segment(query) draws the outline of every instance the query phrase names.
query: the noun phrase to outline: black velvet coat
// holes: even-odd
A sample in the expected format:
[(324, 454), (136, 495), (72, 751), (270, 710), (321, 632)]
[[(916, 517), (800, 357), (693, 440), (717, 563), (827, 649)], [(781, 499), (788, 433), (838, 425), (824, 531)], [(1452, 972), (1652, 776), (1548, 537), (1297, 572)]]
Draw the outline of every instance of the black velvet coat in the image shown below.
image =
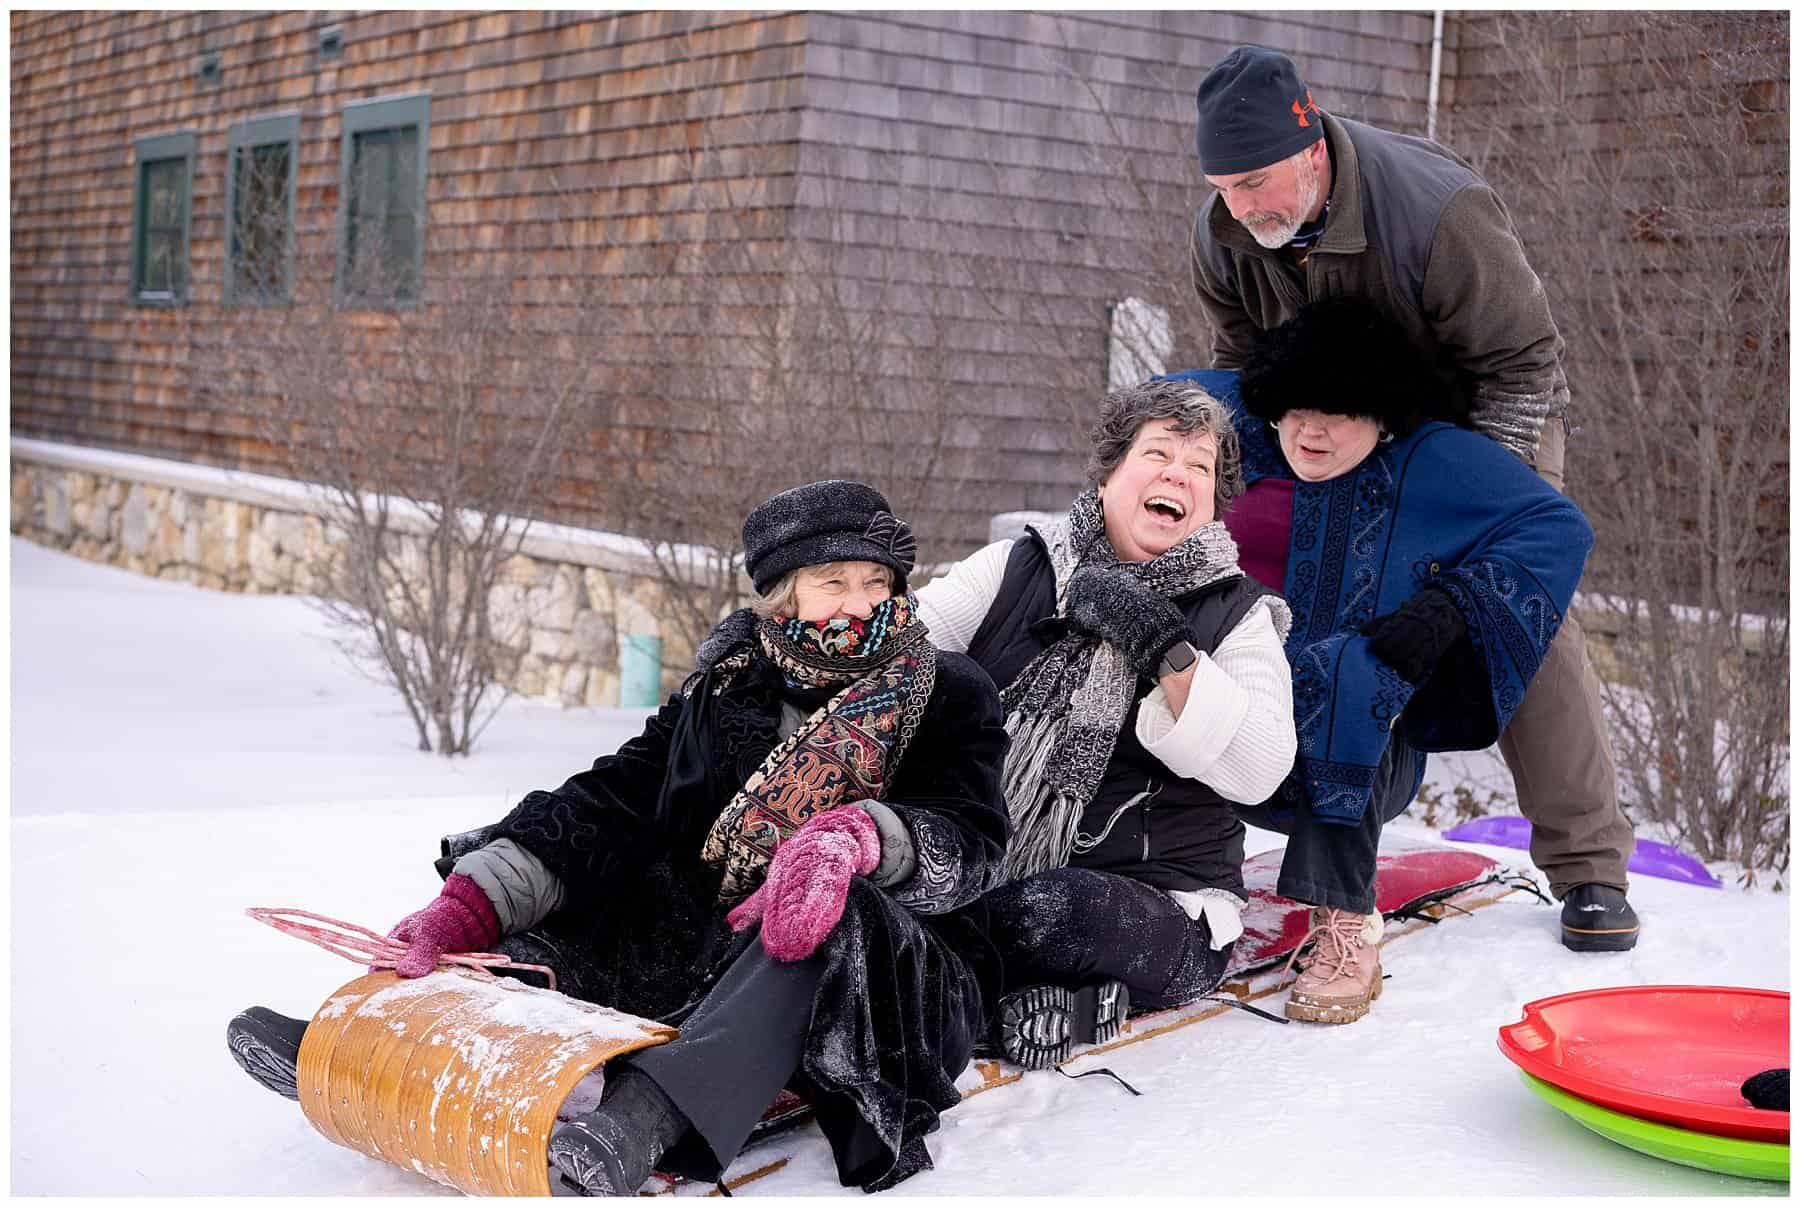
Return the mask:
[[(842, 920), (820, 950), (827, 962), (796, 1087), (812, 1100), (845, 1184), (878, 1188), (929, 1164), (921, 1139), (960, 1098), (953, 1084), (984, 1025), (981, 1002), (997, 991), (991, 952), (971, 922), (943, 917), (979, 896), (999, 880), (1010, 824), (998, 783), (1007, 742), (997, 692), (985, 672), (964, 656), (940, 651), (935, 686), (924, 718), (882, 799), (907, 823), (919, 862), (911, 878), (886, 890), (854, 878)], [(441, 872), (460, 854), (500, 837), (509, 838), (539, 858), (565, 886), (565, 902), (536, 928), (504, 940), (499, 948), (517, 960), (551, 965), (564, 992), (640, 1015), (679, 1021), (757, 932), (732, 937), (716, 899), (721, 871), (701, 864), (697, 854), (714, 820), (777, 742), (782, 697), (810, 712), (831, 693), (787, 690), (775, 665), (759, 658), (716, 697), (709, 671), (690, 696), (674, 695), (636, 737), (553, 791), (532, 792), (498, 825), (445, 839)]]

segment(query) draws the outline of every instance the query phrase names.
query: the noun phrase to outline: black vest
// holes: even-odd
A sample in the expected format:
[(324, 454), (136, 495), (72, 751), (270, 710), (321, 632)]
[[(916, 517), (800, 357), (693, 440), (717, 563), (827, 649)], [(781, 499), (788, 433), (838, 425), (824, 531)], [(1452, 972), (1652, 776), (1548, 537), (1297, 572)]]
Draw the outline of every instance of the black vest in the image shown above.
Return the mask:
[[(1126, 718), (1100, 786), (1082, 818), (1079, 833), (1090, 838), (1105, 834), (1092, 848), (1072, 854), (1069, 866), (1115, 872), (1163, 889), (1223, 888), (1242, 896), (1243, 826), (1227, 801), (1202, 783), (1175, 774), (1144, 747), (1135, 734), (1138, 711), (1155, 682), (1140, 678), (1135, 700)], [(1054, 573), (1043, 538), (1030, 529), (1011, 549), (999, 592), (966, 651), (1003, 689), (1054, 640), (1055, 633), (1038, 624), (1056, 615)], [(1197, 650), (1210, 655), (1261, 596), (1275, 594), (1245, 575), (1219, 580), (1175, 601), (1189, 620), (1190, 639)], [(1192, 697), (1186, 707), (1205, 707), (1205, 701)]]

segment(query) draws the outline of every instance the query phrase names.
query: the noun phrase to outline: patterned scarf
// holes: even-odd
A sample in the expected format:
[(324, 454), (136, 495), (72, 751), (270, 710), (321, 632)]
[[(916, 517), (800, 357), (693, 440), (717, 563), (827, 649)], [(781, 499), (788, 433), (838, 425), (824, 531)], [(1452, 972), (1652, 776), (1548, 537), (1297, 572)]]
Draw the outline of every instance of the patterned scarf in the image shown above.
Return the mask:
[[(756, 620), (747, 608), (731, 614), (700, 649), (699, 662), (714, 667), (719, 688), (759, 654), (776, 663), (789, 687), (840, 689), (790, 736), (774, 748), (715, 821), (701, 850), (703, 861), (725, 867), (718, 900), (727, 907), (747, 897), (761, 882), (776, 846), (810, 816), (845, 803), (881, 797), (920, 723), (935, 683), (938, 657), (910, 594), (884, 601), (866, 621), (813, 622)], [(683, 689), (691, 693), (699, 674)]]
[[(1121, 653), (1111, 644), (1071, 629), (1027, 665), (1001, 695), (1011, 742), (1003, 770), (1003, 789), (1016, 830), (1007, 857), (1007, 879), (1017, 879), (1068, 863), (1083, 812), (1094, 798), (1136, 694), (1137, 675)], [(1236, 545), (1221, 522), (1213, 520), (1150, 562), (1127, 564), (1155, 592), (1173, 600), (1224, 578), (1239, 574)], [(1109, 567), (1120, 563), (1106, 538), (1098, 492), (1091, 487), (1076, 498), (1068, 516), (1042, 531), (1055, 575), (1058, 616), (1066, 615), (1068, 584), (1076, 570), (1089, 566)]]

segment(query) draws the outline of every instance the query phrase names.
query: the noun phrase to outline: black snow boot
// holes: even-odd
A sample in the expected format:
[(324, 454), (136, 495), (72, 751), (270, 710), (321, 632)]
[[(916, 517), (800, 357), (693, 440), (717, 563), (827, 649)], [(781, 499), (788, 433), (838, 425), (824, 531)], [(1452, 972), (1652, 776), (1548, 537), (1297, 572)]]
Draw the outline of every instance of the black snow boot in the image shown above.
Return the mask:
[(1576, 886), (1565, 895), (1561, 917), (1562, 941), (1565, 947), (1576, 952), (1629, 950), (1635, 946), (1639, 933), (1639, 920), (1622, 890), (1600, 883), (1585, 883)]
[(549, 1156), (566, 1190), (585, 1196), (632, 1196), (646, 1182), (665, 1150), (685, 1133), (689, 1123), (655, 1080), (630, 1065), (621, 1065), (607, 1079), (599, 1107), (555, 1128), (548, 1146)]
[(253, 1006), (233, 1018), (227, 1026), (227, 1042), (232, 1056), (238, 1065), (261, 1085), (291, 1100), (298, 1100), (297, 1077), (298, 1053), (308, 1022), (284, 1016), (260, 1006)]
[(1129, 1006), (1129, 992), (1123, 982), (1111, 980), (1073, 990), (1053, 985), (1030, 986), (1003, 995), (999, 1001), (998, 1042), (1004, 1057), (1028, 1070), (1044, 1069), (1067, 1059), (1075, 1043), (1105, 1043), (1116, 1037), (1123, 1028)]

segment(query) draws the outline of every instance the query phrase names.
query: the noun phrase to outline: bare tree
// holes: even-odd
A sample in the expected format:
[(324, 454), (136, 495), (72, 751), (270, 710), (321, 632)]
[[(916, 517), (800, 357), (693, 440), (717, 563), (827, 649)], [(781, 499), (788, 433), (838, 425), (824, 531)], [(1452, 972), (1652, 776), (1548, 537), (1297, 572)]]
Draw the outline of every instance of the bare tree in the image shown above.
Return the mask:
[(1785, 867), (1788, 837), (1788, 150), (1786, 122), (1788, 19), (1783, 13), (1508, 14), (1474, 23), (1464, 62), (1479, 48), (1497, 75), (1486, 104), (1467, 80), (1455, 116), (1455, 141), (1507, 196), (1565, 337), (1574, 416), (1568, 483), (1599, 533), (1585, 597), (1613, 638), (1605, 691), (1612, 736), (1631, 810), (1660, 823), (1705, 857)]
[[(566, 475), (578, 435), (600, 417), (602, 393), (581, 341), (602, 318), (580, 250), (558, 245), (531, 253), (510, 249), (498, 227), (433, 238), (428, 257), (419, 250), (424, 234), (406, 214), (348, 223), (342, 239), (319, 220), (303, 231), (291, 258), (277, 254), (272, 216), (249, 204), (233, 217), (247, 284), (274, 301), (283, 275), (293, 283), (287, 303), (226, 312), (198, 365), (201, 396), (259, 399), (261, 432), (297, 477), (317, 488), (326, 537), (309, 561), (310, 587), (360, 665), (395, 688), (415, 726), (420, 750), (465, 755), (506, 697), (521, 656), (526, 619), (510, 562)], [(283, 192), (251, 178), (251, 197), (278, 197)]]

